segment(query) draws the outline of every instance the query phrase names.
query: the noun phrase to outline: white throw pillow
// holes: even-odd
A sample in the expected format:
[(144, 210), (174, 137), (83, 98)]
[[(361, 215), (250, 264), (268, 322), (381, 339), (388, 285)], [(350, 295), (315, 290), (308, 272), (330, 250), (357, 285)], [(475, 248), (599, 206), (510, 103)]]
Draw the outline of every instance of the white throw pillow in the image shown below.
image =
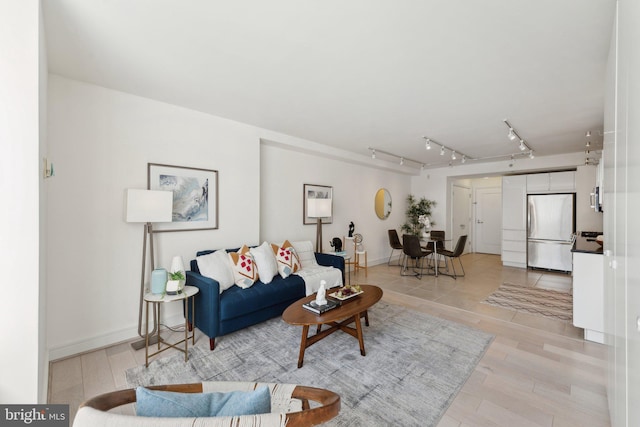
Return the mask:
[(250, 252), (253, 257), (257, 267), (259, 277), (262, 282), (266, 284), (270, 283), (278, 272), (278, 268), (276, 259), (273, 250), (268, 242), (265, 241), (264, 243), (257, 247), (250, 249)]
[(311, 241), (300, 241), (296, 242), (291, 242), (292, 247), (293, 247), (297, 254), (302, 268), (305, 269), (305, 268), (318, 266), (315, 256), (314, 247)]
[(199, 256), (196, 258), (199, 270), (202, 275), (216, 280), (220, 283), (220, 293), (234, 285), (234, 277), (229, 258), (225, 250), (218, 250), (210, 254)]

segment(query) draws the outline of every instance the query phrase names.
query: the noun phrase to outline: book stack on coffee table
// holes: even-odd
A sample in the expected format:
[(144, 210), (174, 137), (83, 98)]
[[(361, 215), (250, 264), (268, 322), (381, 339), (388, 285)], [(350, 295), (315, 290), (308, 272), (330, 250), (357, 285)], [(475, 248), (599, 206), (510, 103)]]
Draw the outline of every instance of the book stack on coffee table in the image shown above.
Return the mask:
[(341, 304), (337, 301), (328, 299), (327, 300), (326, 304), (322, 305), (318, 305), (315, 300), (302, 304), (303, 308), (307, 310), (317, 314), (321, 314), (325, 312), (335, 308)]

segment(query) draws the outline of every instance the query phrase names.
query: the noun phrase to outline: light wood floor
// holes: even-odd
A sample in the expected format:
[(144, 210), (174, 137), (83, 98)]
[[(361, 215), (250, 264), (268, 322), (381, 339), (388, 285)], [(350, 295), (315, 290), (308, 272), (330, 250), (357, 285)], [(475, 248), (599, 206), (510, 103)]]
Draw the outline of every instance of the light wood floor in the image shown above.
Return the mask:
[[(499, 255), (468, 254), (462, 257), (467, 277), (455, 279), (445, 276), (425, 276), (420, 280), (414, 277), (400, 277), (400, 268), (381, 265), (370, 267), (366, 278), (363, 270), (351, 276), (352, 282), (377, 284), (383, 288), (385, 301), (405, 305), (417, 310), (471, 326), (495, 334), (494, 341), (440, 422), (439, 427), (459, 426), (554, 426), (610, 426), (605, 389), (607, 350), (605, 346), (582, 340), (582, 330), (563, 322), (515, 312), (482, 304), (482, 300), (504, 281), (554, 289), (567, 289), (571, 287), (571, 279), (568, 275), (544, 273), (501, 267)], [(49, 403), (68, 403), (73, 415), (81, 401), (98, 394), (126, 387), (125, 370), (144, 363), (144, 350), (133, 351), (127, 342), (113, 346), (51, 363), (49, 389)], [(172, 350), (155, 357), (167, 357)], [(196, 339), (208, 339), (198, 333)]]

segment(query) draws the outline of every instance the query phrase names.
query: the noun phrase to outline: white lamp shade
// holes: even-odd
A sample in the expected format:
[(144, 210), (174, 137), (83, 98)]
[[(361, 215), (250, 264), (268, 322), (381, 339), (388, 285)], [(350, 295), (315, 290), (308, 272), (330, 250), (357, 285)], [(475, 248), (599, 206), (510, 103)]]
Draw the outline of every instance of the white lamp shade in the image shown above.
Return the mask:
[(173, 198), (173, 192), (169, 191), (148, 190), (134, 189), (127, 189), (126, 210), (126, 222), (172, 222)]
[(331, 217), (332, 213), (332, 200), (327, 198), (318, 198), (314, 199), (307, 199), (307, 215), (312, 218), (320, 218)]

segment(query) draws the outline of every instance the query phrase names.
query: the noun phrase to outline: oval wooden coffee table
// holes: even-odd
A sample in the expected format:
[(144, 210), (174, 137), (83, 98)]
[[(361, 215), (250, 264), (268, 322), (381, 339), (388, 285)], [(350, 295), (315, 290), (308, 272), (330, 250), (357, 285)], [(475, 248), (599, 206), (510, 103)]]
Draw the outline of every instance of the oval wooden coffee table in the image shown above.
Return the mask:
[[(363, 292), (359, 295), (343, 301), (341, 306), (318, 315), (303, 308), (302, 304), (315, 300), (315, 294), (303, 298), (290, 305), (284, 312), (282, 316), (283, 320), (290, 324), (303, 326), (298, 363), (298, 368), (302, 367), (305, 349), (338, 330), (342, 330), (358, 339), (362, 356), (366, 356), (361, 321), (361, 317), (365, 317), (365, 324), (369, 326), (367, 310), (381, 299), (383, 292), (379, 287), (371, 285), (360, 285)], [(318, 325), (316, 335), (308, 336), (310, 325)], [(320, 330), (323, 324), (329, 325), (330, 329)], [(327, 295), (335, 291), (335, 289), (328, 289)], [(355, 328), (348, 326), (355, 321)]]

